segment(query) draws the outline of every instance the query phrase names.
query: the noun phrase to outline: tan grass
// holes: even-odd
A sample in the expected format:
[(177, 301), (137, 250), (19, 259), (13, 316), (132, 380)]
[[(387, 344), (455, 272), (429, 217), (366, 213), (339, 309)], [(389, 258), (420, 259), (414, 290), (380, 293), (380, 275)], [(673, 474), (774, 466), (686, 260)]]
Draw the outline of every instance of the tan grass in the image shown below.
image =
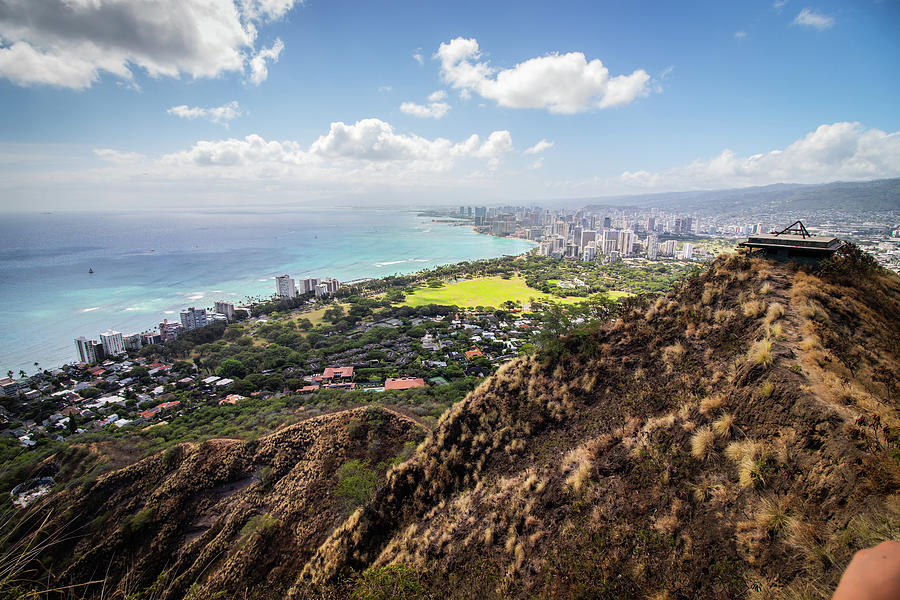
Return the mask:
[(761, 287), (759, 291), (760, 295), (765, 295), (769, 294), (772, 290), (772, 286), (767, 282), (766, 281)]
[(733, 427), (734, 419), (733, 415), (726, 413), (719, 417), (712, 425), (712, 430), (716, 436), (721, 437), (729, 436)]
[(708, 416), (722, 406), (724, 402), (724, 397), (719, 395), (706, 397), (701, 401), (699, 410), (703, 414)]
[(765, 310), (765, 303), (760, 301), (752, 300), (741, 304), (743, 314), (747, 317), (755, 318), (762, 314)]
[(770, 304), (766, 312), (765, 323), (770, 324), (780, 318), (784, 316), (785, 310), (783, 305), (779, 303), (775, 302), (775, 303)]
[(754, 514), (754, 520), (757, 527), (762, 530), (768, 533), (781, 533), (787, 529), (790, 514), (791, 502), (786, 496), (771, 496), (761, 499)]
[(774, 390), (774, 384), (769, 381), (765, 381), (760, 387), (760, 394), (762, 398), (769, 398), (772, 394)]
[(663, 360), (666, 364), (671, 365), (681, 360), (685, 353), (686, 352), (684, 347), (679, 341), (674, 344), (663, 348), (662, 352), (663, 356)]
[(715, 440), (715, 435), (709, 426), (702, 426), (696, 430), (690, 440), (691, 450), (692, 456), (699, 459), (705, 459), (709, 454), (713, 447)]
[(748, 358), (752, 363), (765, 366), (769, 366), (773, 361), (772, 348), (772, 342), (769, 340), (759, 340), (751, 348), (748, 354)]

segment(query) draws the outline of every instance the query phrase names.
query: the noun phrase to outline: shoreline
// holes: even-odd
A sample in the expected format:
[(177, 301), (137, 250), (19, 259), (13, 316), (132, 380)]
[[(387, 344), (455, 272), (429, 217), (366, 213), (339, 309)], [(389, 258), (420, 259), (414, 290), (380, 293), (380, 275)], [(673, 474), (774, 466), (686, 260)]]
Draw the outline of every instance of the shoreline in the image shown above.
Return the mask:
[[(112, 330), (121, 331), (126, 334), (154, 330), (165, 318), (180, 323), (178, 310), (141, 311), (126, 320), (135, 325), (124, 325), (116, 322), (117, 316), (126, 317), (130, 311), (139, 310), (131, 307), (153, 302), (158, 292), (148, 288), (142, 296), (131, 302), (129, 307), (123, 309), (103, 308), (100, 302), (82, 304), (90, 308), (72, 308), (78, 314), (89, 314), (107, 317), (100, 326), (79, 324), (80, 319), (72, 318), (58, 325), (56, 335), (46, 334), (40, 339), (48, 341), (41, 343), (42, 351), (32, 352), (27, 350), (9, 356), (0, 369), (4, 374), (11, 369), (15, 374), (22, 368), (28, 375), (34, 371), (34, 361), (38, 362), (41, 370), (51, 370), (77, 361), (76, 349), (72, 340), (82, 335), (90, 339), (97, 339), (101, 331)], [(205, 295), (195, 299), (185, 296), (179, 303), (182, 309), (191, 306), (204, 307), (207, 303), (211, 307), (215, 300), (231, 302), (238, 306), (250, 307), (270, 300), (273, 294), (263, 295), (267, 283), (273, 285), (274, 275), (264, 283), (259, 276), (247, 276), (244, 284), (262, 284), (256, 288), (235, 292), (229, 291), (237, 288), (224, 282), (193, 283), (195, 289), (212, 288), (218, 294), (214, 296), (209, 292), (197, 292)], [(402, 269), (388, 273), (378, 271), (389, 265), (371, 264), (362, 275), (356, 274), (344, 281), (377, 280), (398, 275), (411, 275), (435, 268), (475, 260), (480, 260), (512, 255), (519, 256), (531, 251), (535, 243), (531, 242), (528, 248), (514, 253), (502, 250), (482, 255), (477, 258), (461, 258), (444, 261), (437, 259), (426, 266), (421, 259), (406, 259), (390, 263), (418, 267), (406, 273)], [(503, 238), (491, 236), (518, 242), (530, 242), (520, 238)], [(137, 321), (133, 318), (142, 313), (147, 318)], [(313, 267), (316, 272), (327, 271), (328, 267), (323, 268)], [(449, 227), (454, 226), (449, 223), (441, 223)], [(481, 233), (471, 229), (471, 233)], [(68, 336), (67, 341), (61, 336)]]

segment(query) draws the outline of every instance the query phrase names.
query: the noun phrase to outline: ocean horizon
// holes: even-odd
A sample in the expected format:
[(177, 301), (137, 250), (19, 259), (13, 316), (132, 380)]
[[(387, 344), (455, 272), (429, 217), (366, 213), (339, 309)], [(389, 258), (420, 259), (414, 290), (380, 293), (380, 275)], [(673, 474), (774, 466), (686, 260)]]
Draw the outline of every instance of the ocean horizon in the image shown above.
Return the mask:
[(529, 241), (476, 234), (470, 227), (436, 222), (411, 210), (381, 209), (294, 209), (262, 210), (223, 208), (202, 210), (7, 213), (0, 223), (0, 300), (5, 308), (0, 315), (0, 375), (8, 371), (34, 373), (34, 361), (44, 370), (76, 360), (75, 337), (95, 339), (108, 328), (126, 333), (148, 331), (165, 319), (179, 321), (179, 311), (189, 306), (210, 307), (218, 300), (240, 303), (274, 294), (274, 276), (286, 273), (294, 277), (335, 277), (342, 281), (409, 273), (441, 265), (525, 252), (533, 246)]

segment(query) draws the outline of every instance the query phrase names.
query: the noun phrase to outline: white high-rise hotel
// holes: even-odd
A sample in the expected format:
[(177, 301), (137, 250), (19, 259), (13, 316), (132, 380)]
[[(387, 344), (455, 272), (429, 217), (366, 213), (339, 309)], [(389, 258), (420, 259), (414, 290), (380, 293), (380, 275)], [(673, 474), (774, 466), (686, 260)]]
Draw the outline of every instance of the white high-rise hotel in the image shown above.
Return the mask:
[(288, 275), (283, 275), (275, 277), (276, 283), (276, 294), (279, 299), (290, 299), (298, 297), (298, 292), (294, 280)]
[(123, 334), (119, 332), (111, 330), (100, 334), (100, 340), (103, 347), (104, 353), (107, 356), (116, 356), (126, 353)]

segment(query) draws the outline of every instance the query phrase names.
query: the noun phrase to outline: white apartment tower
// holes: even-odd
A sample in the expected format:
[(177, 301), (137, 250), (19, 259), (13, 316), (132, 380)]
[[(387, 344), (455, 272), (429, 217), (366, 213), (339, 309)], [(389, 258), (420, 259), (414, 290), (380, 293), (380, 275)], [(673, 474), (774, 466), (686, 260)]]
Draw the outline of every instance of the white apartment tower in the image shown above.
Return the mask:
[(126, 353), (123, 333), (111, 330), (100, 334), (100, 341), (102, 345), (105, 356), (116, 356)]
[(659, 240), (657, 235), (652, 234), (648, 236), (648, 258), (652, 260), (657, 260), (659, 253)]
[(229, 322), (234, 321), (235, 310), (233, 304), (228, 302), (222, 301), (215, 301), (215, 312), (218, 314), (224, 315)]
[(75, 339), (75, 343), (78, 353), (80, 362), (88, 364), (96, 362), (96, 356), (94, 350), (94, 340), (88, 340), (83, 336), (80, 337)]
[(290, 299), (298, 297), (298, 292), (294, 280), (288, 275), (283, 275), (275, 277), (276, 283), (276, 294), (279, 299)]

